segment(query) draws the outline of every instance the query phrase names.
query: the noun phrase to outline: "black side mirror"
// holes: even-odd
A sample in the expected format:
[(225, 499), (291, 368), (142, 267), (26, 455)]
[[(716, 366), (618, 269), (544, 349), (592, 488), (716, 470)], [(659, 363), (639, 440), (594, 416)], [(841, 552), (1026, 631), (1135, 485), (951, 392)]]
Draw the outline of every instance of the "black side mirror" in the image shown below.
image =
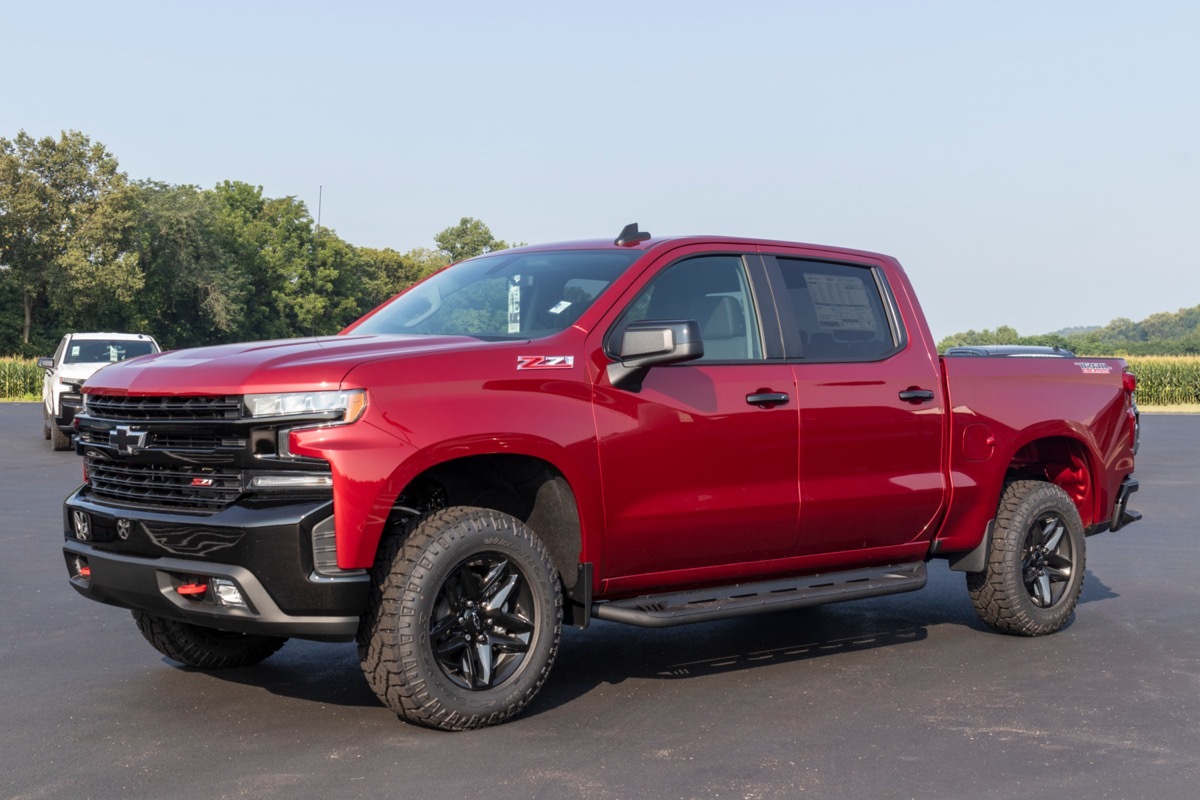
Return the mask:
[(48, 370), (52, 370), (54, 367), (54, 359), (51, 357), (39, 357), (36, 362), (37, 367)]
[(692, 320), (644, 320), (631, 323), (623, 332), (619, 344), (618, 352), (614, 354), (618, 361), (608, 365), (607, 374), (613, 386), (636, 392), (641, 390), (645, 375), (651, 366), (677, 363), (702, 357), (704, 350), (698, 323)]

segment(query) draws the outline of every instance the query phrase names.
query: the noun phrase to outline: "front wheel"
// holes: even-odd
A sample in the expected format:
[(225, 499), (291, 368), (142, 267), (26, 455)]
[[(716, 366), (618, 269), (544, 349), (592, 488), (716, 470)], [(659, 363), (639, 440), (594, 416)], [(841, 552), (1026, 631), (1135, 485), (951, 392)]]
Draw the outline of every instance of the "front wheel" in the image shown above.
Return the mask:
[(49, 421), (49, 438), (51, 441), (52, 449), (56, 451), (61, 451), (70, 449), (72, 445), (72, 439), (70, 435), (62, 431), (52, 418)]
[(1066, 624), (1079, 599), (1085, 571), (1085, 549), (1083, 528), (1077, 509), (1064, 490), (1056, 485), (1037, 481), (1017, 481), (1008, 486), (1002, 498), (994, 527), (988, 562), (984, 571), (966, 574), (970, 597), (979, 617), (995, 630), (1015, 635), (1034, 636), (1053, 633)]
[(139, 611), (132, 611), (133, 617), (144, 638), (158, 651), (169, 658), (188, 666), (201, 669), (212, 669), (242, 667), (259, 663), (279, 650), (287, 640), (286, 638), (224, 631), (161, 618)]
[(403, 719), (428, 727), (454, 731), (478, 728), (501, 723), (524, 709), (544, 683), (557, 652), (562, 626), (562, 596), (559, 577), (547, 549), (534, 532), (514, 517), (482, 508), (454, 507), (438, 511), (409, 526), (405, 535), (384, 541), (372, 575), (372, 596), (359, 630), (359, 652), (364, 676), (381, 701)]

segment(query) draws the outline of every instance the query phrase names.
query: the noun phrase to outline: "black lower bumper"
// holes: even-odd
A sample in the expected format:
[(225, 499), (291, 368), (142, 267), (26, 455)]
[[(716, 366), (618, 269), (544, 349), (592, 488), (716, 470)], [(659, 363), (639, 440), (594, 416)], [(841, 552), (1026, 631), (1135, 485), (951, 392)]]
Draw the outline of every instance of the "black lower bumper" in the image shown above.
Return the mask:
[(329, 529), (332, 504), (328, 501), (255, 508), (234, 506), (211, 516), (197, 516), (120, 508), (93, 501), (83, 487), (68, 497), (64, 507), (64, 553), (70, 584), (85, 597), (104, 603), (141, 611), (157, 616), (230, 631), (333, 641), (352, 641), (367, 599), (370, 579), (363, 570), (332, 576), (314, 570), (312, 530)]

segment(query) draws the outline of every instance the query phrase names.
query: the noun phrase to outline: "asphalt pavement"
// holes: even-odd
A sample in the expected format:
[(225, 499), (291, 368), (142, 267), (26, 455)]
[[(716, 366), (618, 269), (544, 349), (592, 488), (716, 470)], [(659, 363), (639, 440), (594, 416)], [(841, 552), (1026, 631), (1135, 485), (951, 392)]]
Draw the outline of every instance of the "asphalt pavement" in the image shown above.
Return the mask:
[(1028, 640), (991, 633), (974, 617), (962, 576), (933, 561), (928, 586), (917, 593), (666, 630), (646, 630), (599, 622), (587, 631), (568, 630), (549, 682), (523, 715), (504, 726), (459, 735), (407, 726), (378, 704), (361, 675), (353, 645), (293, 641), (258, 667), (206, 673), (170, 663), (143, 641), (127, 611), (86, 601), (69, 587), (61, 551), (61, 501), (81, 479), (81, 460), (44, 442), (38, 404), (0, 405), (0, 797), (39, 800), (50, 798), (381, 798), (720, 798), (1195, 798), (1200, 782), (1200, 541), (1196, 534), (1200, 472), (1200, 416), (1145, 416), (1134, 507), (1145, 513), (1144, 522), (1090, 539), (1083, 596), (1073, 621), (1056, 635)]

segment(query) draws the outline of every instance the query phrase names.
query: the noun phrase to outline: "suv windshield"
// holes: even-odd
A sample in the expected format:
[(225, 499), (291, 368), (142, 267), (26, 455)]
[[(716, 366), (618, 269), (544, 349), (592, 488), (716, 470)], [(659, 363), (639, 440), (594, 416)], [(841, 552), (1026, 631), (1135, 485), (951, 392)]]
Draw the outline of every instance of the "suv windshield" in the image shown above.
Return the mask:
[(549, 335), (568, 328), (615, 279), (638, 257), (638, 252), (590, 251), (552, 251), (544, 252), (487, 255), (459, 263), (405, 292), (353, 330), (357, 333), (462, 335), (485, 339), (529, 339)]
[(75, 340), (71, 342), (63, 358), (63, 363), (113, 363), (156, 352), (152, 342), (147, 340), (127, 340), (115, 339), (107, 340), (94, 339), (90, 340)]

